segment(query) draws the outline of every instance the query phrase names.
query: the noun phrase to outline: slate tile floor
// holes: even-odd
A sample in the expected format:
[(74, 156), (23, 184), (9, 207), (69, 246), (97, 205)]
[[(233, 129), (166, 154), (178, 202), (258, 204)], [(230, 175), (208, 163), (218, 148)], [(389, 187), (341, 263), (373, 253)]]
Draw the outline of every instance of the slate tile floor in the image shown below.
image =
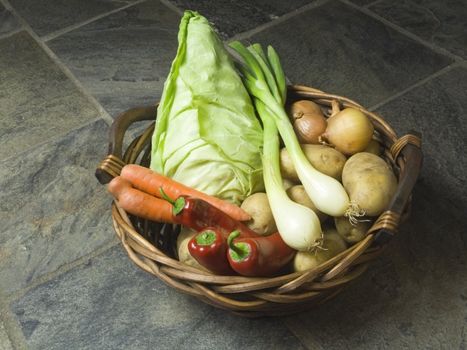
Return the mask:
[[(466, 176), (467, 116), (466, 1), (407, 0), (396, 2), (381, 0), (315, 0), (275, 1), (113, 0), (67, 1), (0, 0), (0, 349), (340, 349), (467, 349), (467, 195)], [(425, 162), (419, 182), (414, 191), (412, 216), (381, 259), (363, 277), (326, 306), (292, 317), (256, 320), (239, 319), (175, 291), (136, 268), (124, 254), (110, 226), (109, 198), (93, 177), (94, 166), (105, 154), (111, 117), (133, 106), (156, 103), (176, 49), (178, 19), (185, 8), (197, 9), (211, 20), (225, 42), (234, 38), (274, 45), (281, 55), (289, 80), (348, 96), (386, 117), (400, 135), (413, 128), (423, 132)]]

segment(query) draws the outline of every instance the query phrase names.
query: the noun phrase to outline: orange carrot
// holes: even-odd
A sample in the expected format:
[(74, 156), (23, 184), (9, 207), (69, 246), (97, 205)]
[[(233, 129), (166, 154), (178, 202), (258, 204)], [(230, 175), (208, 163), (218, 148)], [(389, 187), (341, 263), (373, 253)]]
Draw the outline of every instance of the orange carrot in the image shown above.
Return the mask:
[(201, 199), (216, 207), (234, 219), (241, 221), (249, 220), (251, 216), (239, 207), (231, 203), (191, 188), (155, 172), (148, 168), (134, 164), (129, 164), (124, 166), (121, 172), (121, 177), (131, 182), (131, 183), (135, 188), (157, 197), (161, 198), (161, 194), (160, 189), (162, 188), (165, 193), (170, 197), (175, 199), (181, 196), (189, 196)]
[(121, 207), (130, 214), (146, 219), (159, 222), (174, 223), (171, 204), (165, 200), (160, 199), (132, 187), (131, 183), (119, 176), (112, 179), (108, 186), (108, 191), (114, 196)]
[(114, 178), (113, 178), (108, 185), (107, 190), (117, 199), (118, 199), (120, 194), (128, 188), (132, 188), (133, 187), (131, 183), (127, 180), (121, 177), (122, 176), (118, 176)]

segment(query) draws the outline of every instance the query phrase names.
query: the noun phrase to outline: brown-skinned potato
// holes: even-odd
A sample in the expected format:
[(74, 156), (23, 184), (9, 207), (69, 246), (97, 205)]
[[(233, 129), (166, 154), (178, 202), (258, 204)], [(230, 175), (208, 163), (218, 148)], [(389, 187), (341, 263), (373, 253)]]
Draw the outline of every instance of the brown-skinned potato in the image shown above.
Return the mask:
[[(309, 144), (302, 144), (301, 147), (306, 157), (312, 166), (319, 171), (340, 181), (342, 175), (342, 171), (347, 158), (343, 154), (329, 146)], [(283, 148), (280, 152), (280, 162), (281, 172), (284, 178), (297, 182), (299, 181), (299, 179), (289, 154), (286, 148)]]

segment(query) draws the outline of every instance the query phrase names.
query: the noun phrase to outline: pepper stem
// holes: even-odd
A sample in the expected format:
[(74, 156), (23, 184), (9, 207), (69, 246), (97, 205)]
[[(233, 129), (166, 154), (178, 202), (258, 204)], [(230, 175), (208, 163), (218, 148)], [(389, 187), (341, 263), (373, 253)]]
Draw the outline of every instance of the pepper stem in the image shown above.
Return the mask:
[(175, 200), (168, 196), (166, 192), (164, 191), (162, 187), (160, 187), (160, 191), (162, 198), (163, 199), (169, 202), (173, 207), (172, 212), (174, 216), (178, 215), (183, 209), (185, 206), (186, 202), (184, 198), (183, 197), (179, 197)]
[(248, 244), (242, 242), (236, 244), (232, 241), (240, 235), (240, 231), (236, 230), (229, 234), (227, 241), (229, 247), (231, 251), (230, 253), (232, 258), (236, 261), (240, 261), (243, 260), (249, 256), (250, 250)]
[(197, 244), (200, 245), (209, 245), (213, 244), (216, 240), (216, 233), (212, 230), (207, 230), (200, 232), (195, 239)]

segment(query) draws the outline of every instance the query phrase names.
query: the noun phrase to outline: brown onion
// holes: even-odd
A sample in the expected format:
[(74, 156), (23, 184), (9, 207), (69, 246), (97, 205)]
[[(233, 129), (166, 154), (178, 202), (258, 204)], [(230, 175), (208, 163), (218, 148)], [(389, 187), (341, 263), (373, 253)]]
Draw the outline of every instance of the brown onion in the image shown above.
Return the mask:
[(320, 135), (325, 131), (327, 125), (326, 120), (319, 106), (314, 102), (307, 100), (300, 100), (295, 102), (290, 106), (289, 115), (291, 118), (294, 130), (300, 143), (313, 144), (318, 144)]
[(374, 126), (366, 115), (359, 110), (352, 108), (346, 108), (328, 119), (325, 133), (322, 135), (321, 140), (333, 145), (337, 150), (347, 155), (351, 155), (365, 150), (371, 141), (374, 130)]

